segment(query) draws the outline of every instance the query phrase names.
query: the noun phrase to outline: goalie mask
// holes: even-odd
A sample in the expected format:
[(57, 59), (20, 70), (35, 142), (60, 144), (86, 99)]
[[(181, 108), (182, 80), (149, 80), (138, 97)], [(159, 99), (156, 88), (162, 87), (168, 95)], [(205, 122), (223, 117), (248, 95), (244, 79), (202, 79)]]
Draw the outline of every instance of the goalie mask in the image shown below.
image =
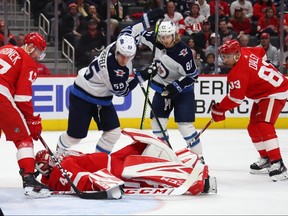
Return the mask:
[(55, 165), (55, 164), (52, 159), (50, 155), (47, 150), (40, 150), (42, 151), (38, 151), (35, 157), (35, 166), (36, 170), (38, 170), (41, 174), (46, 176), (49, 175), (49, 174)]

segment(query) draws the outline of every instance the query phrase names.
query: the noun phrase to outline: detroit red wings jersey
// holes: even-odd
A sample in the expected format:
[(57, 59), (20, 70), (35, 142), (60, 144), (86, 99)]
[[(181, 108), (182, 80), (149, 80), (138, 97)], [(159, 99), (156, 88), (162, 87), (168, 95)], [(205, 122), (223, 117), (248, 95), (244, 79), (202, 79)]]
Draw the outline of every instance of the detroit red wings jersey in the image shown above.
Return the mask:
[[(89, 179), (89, 174), (97, 171), (107, 167), (108, 158), (109, 156), (105, 153), (99, 153), (95, 154), (86, 154), (75, 156), (70, 156), (63, 159), (61, 165), (71, 179), (75, 185), (79, 190), (88, 191), (92, 191), (92, 185)], [(71, 186), (58, 168), (59, 167), (54, 167), (50, 175), (49, 180), (43, 175), (41, 181), (48, 186), (54, 190), (61, 191), (71, 191)]]
[[(288, 98), (288, 81), (273, 65), (266, 62), (262, 59), (263, 55), (263, 51), (258, 48), (241, 48), (241, 56), (239, 60), (235, 66), (231, 70), (228, 75), (227, 79), (230, 89), (230, 91), (227, 97), (220, 104), (220, 108), (227, 110), (231, 109), (241, 104), (245, 97), (249, 98), (256, 101), (266, 98), (284, 99)], [(229, 98), (231, 100), (225, 100)], [(229, 102), (234, 101), (231, 103)]]
[(36, 62), (21, 48), (16, 46), (8, 45), (0, 48), (0, 93), (8, 98), (13, 97), (18, 107), (25, 116), (33, 114), (32, 97), (32, 84), (37, 77), (37, 71)]

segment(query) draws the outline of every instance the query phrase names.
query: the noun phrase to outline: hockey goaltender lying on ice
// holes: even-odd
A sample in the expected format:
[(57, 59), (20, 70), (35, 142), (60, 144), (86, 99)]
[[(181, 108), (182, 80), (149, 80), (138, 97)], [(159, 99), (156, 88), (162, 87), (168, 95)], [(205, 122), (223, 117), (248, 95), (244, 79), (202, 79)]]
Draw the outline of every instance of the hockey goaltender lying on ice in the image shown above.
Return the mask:
[[(118, 199), (122, 197), (122, 194), (133, 195), (180, 195), (185, 194), (198, 195), (202, 193), (217, 193), (217, 187), (216, 178), (208, 175), (208, 166), (204, 164), (199, 160), (198, 155), (185, 148), (179, 151), (175, 152), (159, 139), (155, 135), (151, 135), (140, 130), (130, 129), (123, 129), (122, 133), (132, 138), (134, 142), (123, 145), (119, 150), (112, 152), (109, 156), (105, 153), (95, 153), (85, 154), (76, 151), (70, 150), (61, 155), (56, 156), (51, 151), (43, 139), (41, 139), (46, 149), (39, 151), (36, 155), (36, 170), (42, 174), (41, 182), (48, 186), (52, 190), (47, 194), (38, 195), (38, 197), (46, 197), (52, 195), (72, 194), (77, 195), (82, 198), (95, 199)], [(92, 191), (96, 196), (88, 197)]]

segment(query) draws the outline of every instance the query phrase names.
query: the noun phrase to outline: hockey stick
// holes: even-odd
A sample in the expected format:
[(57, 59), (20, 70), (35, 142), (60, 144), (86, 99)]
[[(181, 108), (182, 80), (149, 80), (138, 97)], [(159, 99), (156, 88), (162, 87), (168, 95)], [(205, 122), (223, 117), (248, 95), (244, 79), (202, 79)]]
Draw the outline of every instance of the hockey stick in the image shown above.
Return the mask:
[[(43, 145), (50, 155), (52, 159), (68, 182), (73, 190), (76, 192), (73, 194), (83, 199), (106, 199), (113, 198), (113, 195), (111, 198), (111, 194), (110, 194), (106, 191), (96, 191), (98, 192), (93, 191), (89, 192), (91, 191), (84, 192), (79, 190), (75, 185), (70, 178), (67, 173), (60, 164), (57, 158), (50, 149), (46, 142), (44, 140), (41, 135), (39, 135), (39, 139)], [(53, 195), (53, 192), (50, 193)]]
[[(144, 103), (142, 115), (140, 127), (141, 131), (143, 128), (143, 126), (146, 114), (147, 109), (147, 105), (149, 98), (149, 91), (150, 83), (152, 78), (150, 74), (150, 76), (148, 80), (146, 92), (144, 88), (145, 95), (145, 98)], [(162, 21), (161, 19), (158, 24), (158, 22), (157, 21), (155, 28), (155, 32), (154, 30), (155, 34), (154, 41), (155, 42), (153, 47), (152, 54), (152, 61), (154, 61), (156, 50), (156, 45), (158, 34), (158, 28)]]
[[(152, 104), (149, 98), (150, 97), (147, 97), (147, 101), (153, 114), (155, 119), (156, 119), (157, 123), (159, 126), (162, 133), (164, 137), (166, 142), (171, 149), (172, 149), (172, 147), (165, 132), (164, 131), (163, 127), (162, 126), (158, 117), (156, 116), (152, 106)], [(143, 93), (144, 95), (148, 94), (145, 92), (145, 89), (142, 84), (141, 82), (140, 85), (140, 86)]]
[[(147, 187), (139, 188), (123, 188), (124, 194), (127, 195), (151, 195), (164, 196), (162, 195), (176, 196), (185, 194), (197, 179), (201, 169), (199, 166), (202, 165), (198, 162), (193, 169), (192, 173), (190, 173), (190, 174), (184, 183), (178, 187), (168, 188), (169, 187), (159, 188), (152, 188)], [(51, 195), (75, 195), (75, 192), (69, 191), (55, 191), (51, 192)]]
[(200, 136), (211, 124), (212, 123), (214, 122), (213, 118), (211, 119), (210, 119), (208, 123), (206, 125), (193, 139), (187, 146), (187, 148), (191, 147), (193, 143), (194, 142), (199, 139)]

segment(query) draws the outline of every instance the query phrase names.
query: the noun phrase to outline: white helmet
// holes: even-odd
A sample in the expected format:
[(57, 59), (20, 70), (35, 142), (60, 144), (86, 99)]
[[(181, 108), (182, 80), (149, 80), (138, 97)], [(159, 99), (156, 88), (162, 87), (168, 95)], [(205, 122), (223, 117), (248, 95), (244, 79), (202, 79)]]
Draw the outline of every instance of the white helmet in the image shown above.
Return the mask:
[(158, 35), (159, 37), (169, 35), (173, 35), (175, 38), (176, 31), (176, 27), (174, 22), (172, 21), (162, 21), (159, 26), (158, 29)]
[(135, 55), (137, 49), (135, 40), (133, 36), (128, 34), (123, 34), (125, 35), (121, 35), (117, 38), (116, 45), (116, 51), (115, 49), (116, 54), (119, 53), (125, 56), (131, 57)]

